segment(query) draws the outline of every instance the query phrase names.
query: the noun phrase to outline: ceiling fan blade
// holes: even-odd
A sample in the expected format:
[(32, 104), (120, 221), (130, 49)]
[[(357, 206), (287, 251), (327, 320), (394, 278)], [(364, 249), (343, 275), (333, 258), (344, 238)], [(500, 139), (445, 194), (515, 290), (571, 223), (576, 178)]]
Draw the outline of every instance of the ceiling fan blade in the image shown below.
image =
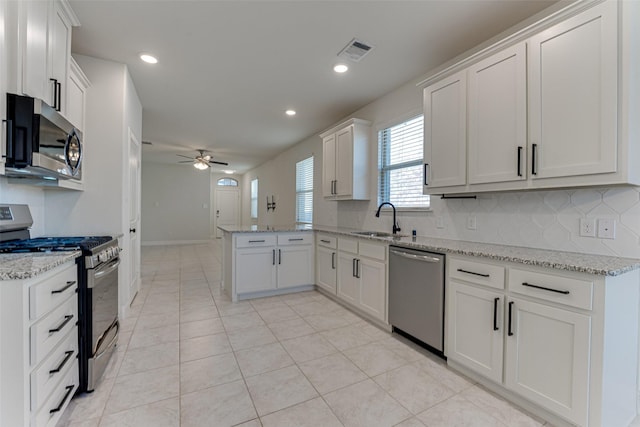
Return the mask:
[(228, 163), (226, 162), (214, 161), (210, 161), (210, 163), (213, 163), (221, 165), (228, 165)]
[(181, 154), (176, 154), (177, 156), (193, 160), (194, 158), (189, 156), (179, 155)]
[(179, 161), (176, 163), (193, 163), (193, 160), (189, 160), (191, 161)]

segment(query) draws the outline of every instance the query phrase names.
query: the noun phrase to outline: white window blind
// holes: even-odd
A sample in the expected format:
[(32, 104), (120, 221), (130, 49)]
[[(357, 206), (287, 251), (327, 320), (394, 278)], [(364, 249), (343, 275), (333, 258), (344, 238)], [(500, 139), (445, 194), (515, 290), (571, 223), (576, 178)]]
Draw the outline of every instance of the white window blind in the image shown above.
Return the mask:
[(256, 178), (251, 181), (251, 218), (253, 219), (257, 219), (258, 215), (258, 179)]
[(413, 208), (429, 208), (429, 196), (423, 195), (423, 116), (418, 116), (402, 123), (382, 130), (378, 132), (379, 154), (379, 185), (378, 202), (392, 202), (396, 207)]
[(296, 223), (312, 223), (313, 213), (313, 156), (296, 163)]

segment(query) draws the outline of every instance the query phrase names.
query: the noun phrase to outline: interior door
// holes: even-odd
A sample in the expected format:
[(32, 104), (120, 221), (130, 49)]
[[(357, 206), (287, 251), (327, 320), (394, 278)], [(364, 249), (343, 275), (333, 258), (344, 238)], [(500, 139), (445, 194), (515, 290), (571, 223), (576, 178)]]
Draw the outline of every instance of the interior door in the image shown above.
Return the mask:
[(220, 226), (235, 226), (240, 224), (240, 194), (238, 189), (234, 188), (216, 188), (215, 195), (215, 216), (216, 238), (222, 238), (223, 232), (216, 227)]
[(129, 228), (129, 304), (131, 302), (140, 288), (140, 221), (141, 213), (140, 194), (141, 170), (140, 166), (141, 146), (130, 128), (129, 129)]

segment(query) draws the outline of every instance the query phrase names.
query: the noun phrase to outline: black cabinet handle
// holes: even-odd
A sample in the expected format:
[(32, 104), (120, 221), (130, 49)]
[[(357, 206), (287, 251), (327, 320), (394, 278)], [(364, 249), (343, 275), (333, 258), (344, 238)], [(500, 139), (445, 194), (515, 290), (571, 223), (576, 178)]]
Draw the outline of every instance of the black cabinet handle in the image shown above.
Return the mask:
[(60, 372), (70, 359), (74, 352), (73, 350), (69, 351), (65, 351), (65, 357), (58, 367), (49, 371), (49, 374), (54, 374)]
[(51, 291), (51, 294), (55, 294), (62, 293), (68, 289), (76, 284), (76, 281), (67, 281), (65, 286), (59, 289)]
[(329, 244), (331, 242), (328, 240), (321, 239), (320, 241), (323, 243)]
[(53, 103), (52, 107), (57, 111), (59, 111), (57, 106), (58, 102), (57, 95), (58, 97), (58, 83), (57, 79), (51, 78), (50, 79), (53, 83)]
[(275, 265), (276, 256), (275, 253), (275, 249), (273, 249), (272, 252), (272, 265)]
[(522, 177), (521, 164), (521, 159), (523, 147), (522, 146), (518, 146), (517, 149), (517, 176)]
[(428, 163), (424, 163), (423, 170), (423, 182), (424, 186), (428, 186), (428, 168), (429, 164)]
[(335, 266), (335, 259), (336, 253), (334, 252), (332, 252), (331, 265), (332, 269), (333, 269), (337, 268)]
[(360, 278), (360, 260), (358, 259), (356, 259), (356, 278)]
[(58, 332), (63, 329), (66, 325), (68, 323), (72, 320), (74, 316), (72, 315), (65, 315), (64, 318), (65, 319), (58, 327), (49, 330), (49, 333), (54, 333)]
[(490, 276), (491, 275), (487, 274), (478, 273), (462, 269), (457, 269), (458, 272), (460, 272), (464, 273), (478, 276), (487, 278), (490, 277)]
[(302, 241), (305, 239), (303, 238), (289, 238), (288, 241)]
[(281, 262), (281, 249), (278, 249), (278, 263), (280, 266)]
[(266, 241), (264, 240), (249, 240), (249, 243), (263, 243)]
[(532, 175), (537, 175), (537, 144), (532, 144)]
[(71, 392), (74, 388), (74, 385), (70, 385), (65, 387), (67, 391), (66, 392), (62, 400), (56, 408), (49, 410), (50, 414), (53, 414), (60, 411), (70, 396)]
[(62, 83), (58, 82), (56, 82), (57, 94), (57, 102), (56, 111), (61, 111), (61, 99)]
[(352, 276), (355, 277), (356, 277), (356, 259), (354, 259), (356, 258), (352, 259)]
[(570, 294), (570, 291), (566, 290), (560, 290), (546, 287), (523, 282), (522, 285), (525, 286), (548, 291), (562, 294), (566, 295)]
[(513, 301), (510, 301), (508, 305), (508, 336), (513, 336), (514, 334), (512, 331), (512, 307), (514, 303)]
[(494, 297), (494, 303), (493, 322), (493, 329), (494, 331), (498, 331), (499, 329), (497, 325), (497, 309), (498, 303), (500, 298), (496, 297), (495, 299)]

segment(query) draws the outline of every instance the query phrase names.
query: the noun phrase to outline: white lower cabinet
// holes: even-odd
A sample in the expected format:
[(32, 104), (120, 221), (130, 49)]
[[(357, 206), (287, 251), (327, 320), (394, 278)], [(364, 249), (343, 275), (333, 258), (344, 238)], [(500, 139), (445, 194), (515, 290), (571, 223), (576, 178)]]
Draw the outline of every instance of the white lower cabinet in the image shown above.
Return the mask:
[(337, 239), (330, 235), (318, 233), (316, 237), (316, 285), (328, 292), (335, 295), (337, 291)]
[(342, 238), (338, 238), (337, 269), (337, 297), (377, 320), (387, 323), (387, 245)]
[(449, 292), (447, 312), (450, 319), (448, 341), (448, 357), (490, 379), (497, 382), (502, 382), (503, 354), (503, 328), (502, 309), (504, 302), (504, 295), (499, 293), (482, 289), (457, 282), (451, 281), (449, 285)]
[(479, 258), (448, 256), (446, 354), (449, 365), (475, 377), (490, 386), (500, 385), (496, 390), (556, 425), (575, 425), (587, 427), (614, 426), (627, 426), (636, 415), (636, 376), (638, 372), (638, 305), (640, 272), (634, 271), (618, 276), (600, 276), (493, 261), (485, 261)]
[(0, 342), (2, 362), (0, 366), (0, 395), (0, 426), (54, 427), (67, 407), (79, 384), (78, 351), (77, 266), (72, 260), (34, 278), (23, 280), (0, 281)]
[(255, 233), (239, 234), (234, 237), (233, 262), (233, 299), (266, 296), (269, 292), (282, 293), (278, 291), (306, 286), (311, 287), (314, 283), (314, 257), (313, 234), (305, 231), (300, 233)]
[(510, 298), (507, 307), (508, 312), (505, 373), (505, 386), (522, 396), (581, 426), (587, 425), (591, 320), (589, 316), (517, 298)]

